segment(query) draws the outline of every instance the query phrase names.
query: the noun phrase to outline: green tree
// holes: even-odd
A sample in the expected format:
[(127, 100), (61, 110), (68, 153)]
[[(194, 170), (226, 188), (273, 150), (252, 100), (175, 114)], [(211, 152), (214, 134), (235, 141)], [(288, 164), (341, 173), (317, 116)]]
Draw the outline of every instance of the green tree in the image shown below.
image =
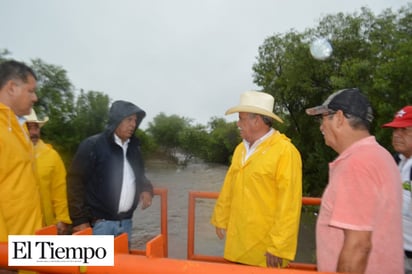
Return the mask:
[(412, 4), (408, 4), (408, 6), (400, 9), (399, 13), (395, 14), (390, 11), (386, 11), (376, 18), (376, 22), (373, 24), (371, 34), (371, 45), (375, 71), (373, 85), (374, 96), (372, 98), (376, 111), (376, 128), (375, 132), (378, 140), (388, 148), (392, 150), (390, 143), (391, 135), (392, 131), (388, 129), (381, 130), (378, 126), (391, 120), (396, 110), (400, 109), (407, 104), (411, 105), (412, 91), (412, 38), (412, 15), (411, 10)]
[(190, 120), (186, 118), (175, 115), (168, 116), (163, 113), (161, 113), (154, 117), (153, 122), (149, 122), (148, 128), (146, 131), (152, 136), (154, 140), (165, 153), (172, 159), (177, 160), (176, 156), (180, 146), (179, 138), (179, 134), (185, 129), (190, 126)]
[(62, 67), (48, 64), (39, 59), (32, 60), (32, 66), (38, 78), (38, 88), (37, 93), (39, 100), (35, 107), (34, 107), (39, 116), (48, 116), (50, 119), (46, 126), (42, 128), (42, 134), (44, 139), (48, 142), (54, 145), (56, 149), (61, 155), (66, 164), (69, 165), (73, 156), (76, 151), (79, 144), (83, 139), (102, 131), (105, 127), (107, 121), (110, 98), (102, 92), (92, 91), (84, 92), (82, 89), (77, 97), (73, 86), (68, 78), (67, 73)]
[(75, 98), (75, 102), (69, 122), (72, 132), (66, 136), (66, 141), (65, 148), (68, 153), (68, 158), (67, 163), (70, 163), (73, 156), (77, 149), (77, 148), (81, 141), (88, 137), (103, 131), (106, 125), (108, 117), (110, 99), (109, 96), (101, 92), (95, 91), (91, 91), (85, 92), (80, 89), (80, 94)]
[[(410, 75), (411, 55), (411, 4), (395, 14), (391, 10), (387, 10), (377, 17), (367, 8), (362, 8), (360, 13), (328, 15), (321, 19), (317, 27), (300, 33), (294, 31), (284, 34), (276, 34), (267, 38), (259, 49), (257, 60), (253, 67), (254, 81), (264, 91), (273, 95), (276, 103), (275, 111), (287, 121), (282, 125), (278, 124), (274, 126), (286, 133), (293, 141), (301, 152), (304, 165), (304, 193), (311, 195), (320, 195), (327, 181), (327, 165), (336, 155), (330, 148), (326, 147), (318, 125), (304, 112), (305, 108), (322, 103), (332, 92), (343, 88), (358, 87), (370, 98), (376, 114), (376, 118), (372, 132), (385, 147), (390, 148), (389, 136), (390, 132), (381, 133), (380, 125), (390, 120), (396, 110), (410, 102), (411, 94), (411, 79)], [(322, 61), (313, 59), (309, 52), (309, 43), (315, 36), (326, 37), (332, 42), (333, 54), (329, 59)]]
[(107, 125), (109, 109), (110, 99), (107, 95), (101, 92), (93, 91), (84, 92), (82, 89), (79, 96), (77, 97), (75, 109), (75, 115), (72, 119), (76, 134), (76, 138), (75, 142), (78, 143), (82, 140), (87, 137), (98, 133), (102, 131)]
[(136, 133), (136, 135), (139, 139), (141, 143), (141, 147), (143, 155), (144, 158), (148, 158), (157, 151), (158, 147), (158, 146), (152, 137), (144, 131), (140, 129), (138, 129)]
[(186, 127), (179, 133), (178, 138), (179, 147), (185, 155), (185, 163), (194, 157), (197, 157), (201, 159), (206, 159), (207, 150), (206, 145), (209, 139), (208, 133), (206, 127), (202, 125), (198, 125), (194, 126), (190, 126)]
[(48, 64), (39, 59), (34, 59), (31, 66), (35, 72), (38, 79), (37, 84), (37, 90), (38, 102), (34, 107), (37, 113), (40, 117), (48, 116), (50, 119), (46, 126), (42, 128), (42, 138), (47, 142), (52, 144), (61, 155), (66, 164), (71, 157), (72, 152), (71, 149), (75, 132), (72, 119), (75, 115), (74, 106), (75, 95), (73, 90), (73, 86), (68, 78), (67, 73), (62, 67)]
[(210, 162), (220, 163), (225, 164), (229, 164), (231, 160), (231, 157), (237, 144), (241, 141), (239, 134), (238, 128), (236, 122), (227, 123), (224, 118), (212, 117), (209, 123), (210, 132), (209, 135), (208, 142), (206, 145), (206, 153), (205, 159)]

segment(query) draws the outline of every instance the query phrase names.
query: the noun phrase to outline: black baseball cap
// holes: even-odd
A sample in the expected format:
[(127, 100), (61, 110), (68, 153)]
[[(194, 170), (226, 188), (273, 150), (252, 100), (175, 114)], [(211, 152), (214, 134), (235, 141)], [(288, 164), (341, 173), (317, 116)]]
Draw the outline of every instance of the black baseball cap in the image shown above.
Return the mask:
[(365, 121), (372, 123), (373, 119), (373, 111), (370, 103), (366, 96), (357, 88), (351, 88), (349, 89), (344, 89), (337, 91), (328, 97), (322, 105), (306, 109), (306, 113), (309, 115), (320, 115), (332, 111), (342, 110), (344, 113), (353, 115), (360, 118)]

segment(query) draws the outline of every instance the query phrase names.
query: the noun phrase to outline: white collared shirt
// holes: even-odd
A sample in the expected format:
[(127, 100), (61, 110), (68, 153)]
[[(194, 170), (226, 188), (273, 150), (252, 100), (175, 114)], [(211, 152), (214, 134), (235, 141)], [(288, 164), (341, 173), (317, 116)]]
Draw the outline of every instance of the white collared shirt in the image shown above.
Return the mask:
[(30, 137), (28, 133), (24, 128), (24, 125), (26, 121), (25, 117), (21, 116), (21, 117), (16, 115), (16, 117), (18, 121), (20, 126), (23, 133), (26, 138), (26, 140), (30, 142), (31, 143)]
[(130, 139), (123, 143), (121, 139), (114, 133), (115, 143), (117, 144), (122, 148), (123, 152), (124, 159), (123, 172), (123, 177), (118, 212), (119, 213), (128, 211), (132, 207), (135, 197), (135, 192), (136, 188), (135, 181), (135, 176), (132, 168), (129, 162), (126, 157), (127, 148), (130, 141)]
[(26, 122), (26, 118), (24, 116), (20, 116), (22, 117), (16, 115), (16, 116), (18, 120), (20, 125), (22, 125)]
[(243, 163), (245, 163), (250, 156), (256, 151), (256, 149), (261, 143), (275, 132), (273, 128), (271, 128), (266, 134), (254, 142), (252, 146), (250, 146), (250, 143), (245, 140), (243, 140), (244, 145), (246, 149), (246, 153), (243, 158)]
[[(402, 211), (403, 215), (404, 247), (405, 250), (412, 251), (412, 201), (411, 196), (412, 194), (410, 190), (403, 189), (403, 207)], [(400, 171), (401, 179), (401, 183), (407, 183), (411, 184), (410, 178), (410, 174), (412, 166), (412, 157), (407, 159), (404, 155), (400, 154), (400, 161), (398, 165)]]

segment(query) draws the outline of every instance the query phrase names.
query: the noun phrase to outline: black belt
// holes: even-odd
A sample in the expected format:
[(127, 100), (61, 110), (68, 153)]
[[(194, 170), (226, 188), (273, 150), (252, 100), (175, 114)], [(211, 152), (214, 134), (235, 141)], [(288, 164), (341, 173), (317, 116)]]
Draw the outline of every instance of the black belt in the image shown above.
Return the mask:
[(406, 251), (404, 251), (407, 258), (411, 259), (412, 257), (412, 251), (404, 250)]

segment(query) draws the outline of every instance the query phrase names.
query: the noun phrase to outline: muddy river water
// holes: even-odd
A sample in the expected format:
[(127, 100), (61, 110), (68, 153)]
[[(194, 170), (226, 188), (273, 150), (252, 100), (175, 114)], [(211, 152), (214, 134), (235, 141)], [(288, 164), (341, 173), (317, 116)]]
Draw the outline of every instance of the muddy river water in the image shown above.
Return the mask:
[[(225, 175), (227, 170), (227, 166), (219, 165), (212, 165), (201, 163), (191, 163), (187, 166), (183, 168), (168, 164), (162, 161), (152, 161), (146, 162), (147, 170), (147, 176), (152, 182), (155, 188), (165, 188), (168, 192), (168, 256), (171, 258), (183, 259), (187, 258), (188, 194), (191, 191), (219, 192)], [(215, 233), (215, 229), (209, 222), (213, 210), (215, 199), (197, 199), (195, 215), (196, 216), (195, 231), (195, 254), (219, 256), (223, 256), (224, 241), (218, 239)], [(132, 248), (145, 249), (145, 243), (158, 234), (160, 234), (160, 196), (155, 196), (151, 207), (145, 210), (137, 209), (134, 214), (134, 222), (132, 240)], [(316, 218), (313, 213), (305, 213), (305, 209), (302, 214), (298, 247), (298, 251), (295, 262), (315, 263), (315, 241), (314, 230)]]

